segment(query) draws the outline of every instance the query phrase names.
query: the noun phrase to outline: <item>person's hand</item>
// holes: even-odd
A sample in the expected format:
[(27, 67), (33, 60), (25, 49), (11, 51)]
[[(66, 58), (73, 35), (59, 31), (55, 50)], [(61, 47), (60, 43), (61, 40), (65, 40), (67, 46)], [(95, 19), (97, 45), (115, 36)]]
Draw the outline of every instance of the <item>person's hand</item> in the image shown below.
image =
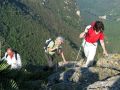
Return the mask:
[(85, 36), (85, 32), (82, 32), (79, 37), (80, 38), (84, 38)]
[(16, 65), (18, 64), (14, 63), (12, 64)]
[(103, 50), (103, 55), (108, 56), (108, 54), (106, 50), (104, 52)]
[(53, 51), (58, 49), (58, 46), (56, 46), (52, 48), (53, 50)]
[(65, 60), (64, 63), (65, 64), (67, 64), (69, 62)]

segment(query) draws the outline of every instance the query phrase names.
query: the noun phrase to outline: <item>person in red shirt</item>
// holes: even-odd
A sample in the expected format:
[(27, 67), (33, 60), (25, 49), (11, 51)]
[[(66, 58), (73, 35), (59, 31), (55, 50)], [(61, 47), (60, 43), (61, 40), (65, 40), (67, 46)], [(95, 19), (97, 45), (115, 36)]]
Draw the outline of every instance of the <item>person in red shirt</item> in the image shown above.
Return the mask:
[(104, 32), (103, 34), (104, 28), (104, 24), (100, 21), (96, 21), (94, 22), (90, 25), (88, 25), (85, 29), (85, 31), (80, 34), (80, 38), (84, 38), (82, 45), (84, 50), (85, 55), (87, 58), (87, 60), (84, 66), (84, 67), (88, 67), (92, 65), (93, 63), (96, 52), (97, 47), (97, 43), (99, 40), (102, 47), (104, 56), (105, 55), (108, 56), (107, 49), (106, 51), (104, 40)]

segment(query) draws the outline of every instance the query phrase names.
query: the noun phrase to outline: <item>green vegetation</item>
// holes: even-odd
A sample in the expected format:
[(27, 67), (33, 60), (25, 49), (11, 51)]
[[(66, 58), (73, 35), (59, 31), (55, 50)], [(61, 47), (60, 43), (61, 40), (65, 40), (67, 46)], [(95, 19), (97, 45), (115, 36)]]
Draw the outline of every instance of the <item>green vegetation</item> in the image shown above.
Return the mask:
[(1, 76), (0, 81), (0, 90), (37, 90), (35, 89), (45, 90), (47, 84), (47, 80), (46, 76), (47, 77), (53, 72), (51, 71), (50, 70), (45, 72), (44, 70), (43, 72), (43, 67), (41, 66), (29, 65), (25, 67), (24, 67), (20, 70), (11, 70), (10, 71), (9, 66), (6, 62), (2, 61), (1, 63), (0, 61), (0, 78)]
[[(80, 39), (78, 38), (79, 34), (82, 30), (80, 29), (84, 27), (83, 25), (89, 23), (93, 20), (97, 20), (98, 19), (97, 15), (103, 15), (107, 14), (109, 17), (107, 21), (104, 21), (105, 24), (106, 42), (109, 52), (120, 52), (119, 44), (120, 39), (119, 34), (120, 34), (119, 29), (120, 22), (115, 20), (119, 18), (119, 13), (115, 14), (114, 15), (114, 11), (119, 12), (119, 5), (114, 9), (114, 7), (115, 7), (117, 3), (115, 3), (112, 8), (112, 1), (110, 1), (110, 6), (107, 5), (108, 1), (103, 1), (106, 3), (100, 3), (101, 1), (96, 0), (97, 2), (95, 6), (93, 6), (94, 0), (89, 1), (81, 0), (80, 9), (82, 17), (77, 16), (75, 11), (79, 10), (79, 8), (76, 4), (76, 0), (0, 0), (0, 43), (2, 55), (0, 56), (3, 56), (5, 52), (7, 47), (10, 47), (16, 49), (21, 56), (22, 58), (22, 62), (23, 66), (22, 70), (18, 71), (10, 71), (9, 69), (9, 65), (6, 64), (6, 62), (0, 63), (0, 90), (31, 90), (37, 90), (38, 88), (42, 90), (46, 88), (47, 77), (54, 72), (48, 71), (40, 71), (43, 70), (43, 65), (46, 65), (46, 59), (44, 54), (44, 50), (43, 48), (45, 40), (49, 38), (55, 39), (55, 37), (60, 36), (58, 35), (65, 37), (65, 43), (63, 47), (64, 48), (65, 56), (68, 61), (71, 60), (75, 60), (77, 52), (78, 52), (79, 46), (81, 43)], [(113, 9), (113, 15), (110, 16), (109, 14), (111, 14), (111, 9)], [(96, 8), (99, 3), (101, 6), (100, 8)], [(87, 12), (85, 11), (90, 11), (94, 13), (92, 14), (88, 12)], [(61, 61), (61, 57), (57, 59)], [(106, 13), (107, 9), (109, 11)], [(89, 10), (88, 8), (89, 5)]]
[[(0, 35), (3, 39), (4, 40), (2, 44), (2, 57), (7, 47), (11, 47), (15, 49), (19, 52), (22, 57), (22, 59), (23, 65), (30, 64), (41, 64), (41, 65), (46, 63), (46, 60), (44, 56), (44, 52), (43, 48), (45, 40), (49, 38), (53, 38), (53, 39), (57, 36), (61, 35), (65, 37), (66, 41), (65, 46), (64, 44), (65, 51), (74, 52), (75, 54), (77, 47), (78, 49), (79, 42), (78, 35), (79, 37), (80, 24), (79, 18), (76, 14), (77, 7), (75, 7), (75, 2), (74, 0), (69, 3), (66, 5), (64, 2), (64, 0), (60, 1), (52, 0), (51, 1), (45, 0), (39, 0), (41, 1), (36, 0), (32, 1), (33, 0), (20, 0), (22, 1), (16, 0), (8, 0), (4, 1), (1, 1), (0, 12)], [(65, 52), (67, 59), (69, 60), (75, 55), (71, 55), (74, 53), (67, 53)], [(64, 11), (64, 7), (67, 7), (68, 9)], [(68, 16), (69, 16), (69, 18), (65, 18)], [(70, 11), (68, 11), (69, 8)]]
[[(16, 49), (21, 56), (22, 60), (23, 68), (21, 71), (9, 71), (9, 69), (7, 69), (8, 65), (6, 66), (1, 64), (1, 61), (0, 63), (1, 67), (0, 76), (0, 89), (3, 90), (16, 90), (20, 89), (21, 90), (25, 89), (25, 90), (29, 89), (34, 90), (40, 88), (43, 90), (42, 87), (44, 87), (45, 89), (46, 81), (47, 77), (51, 74), (51, 72), (47, 72), (41, 71), (42, 67), (40, 66), (46, 65), (46, 60), (43, 47), (46, 39), (51, 38), (56, 39), (54, 38), (60, 35), (61, 35), (66, 38), (65, 39), (65, 43), (63, 47), (65, 52), (65, 57), (69, 60), (74, 60), (76, 54), (79, 46), (80, 42), (78, 37), (80, 32), (79, 31), (81, 27), (80, 26), (80, 17), (76, 15), (76, 11), (79, 8), (75, 6), (75, 1), (73, 0), (50, 0), (52, 1), (46, 0), (1, 0), (0, 3), (0, 35), (2, 56), (4, 56), (7, 47), (11, 47), (15, 49)], [(70, 1), (67, 3), (63, 2), (65, 1)], [(57, 58), (61, 61), (62, 58)]]

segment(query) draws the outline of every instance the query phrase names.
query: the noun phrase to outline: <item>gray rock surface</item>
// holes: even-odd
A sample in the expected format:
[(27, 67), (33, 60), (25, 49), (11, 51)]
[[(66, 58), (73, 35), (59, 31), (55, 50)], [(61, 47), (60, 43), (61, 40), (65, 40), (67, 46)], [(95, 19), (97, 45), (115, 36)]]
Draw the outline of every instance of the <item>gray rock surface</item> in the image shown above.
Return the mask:
[(120, 90), (120, 75), (116, 76), (115, 76), (103, 81), (98, 81), (92, 84), (87, 87), (87, 90)]
[[(48, 77), (48, 83), (51, 88), (59, 86), (59, 89), (58, 88), (56, 89), (54, 88), (53, 90), (87, 90), (85, 89), (92, 90), (120, 90), (119, 87), (120, 87), (119, 83), (120, 75), (119, 77), (120, 71), (119, 72), (120, 68), (119, 70), (120, 55), (118, 54), (113, 54), (106, 58), (106, 57), (101, 58), (97, 61), (96, 65), (91, 67), (87, 68), (82, 67), (82, 66), (85, 62), (82, 60), (76, 62), (74, 61), (68, 62), (67, 64), (59, 63), (59, 68), (64, 67), (65, 69), (60, 71), (59, 69), (56, 73), (54, 73)], [(60, 87), (61, 86), (63, 87)], [(72, 88), (73, 87), (75, 88)]]

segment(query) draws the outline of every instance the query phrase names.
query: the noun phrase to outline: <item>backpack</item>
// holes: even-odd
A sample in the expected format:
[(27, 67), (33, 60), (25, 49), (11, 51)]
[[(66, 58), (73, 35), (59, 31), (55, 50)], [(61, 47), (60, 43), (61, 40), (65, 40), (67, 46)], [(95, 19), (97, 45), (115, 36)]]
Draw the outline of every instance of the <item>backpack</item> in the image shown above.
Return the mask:
[(46, 53), (47, 51), (48, 45), (49, 45), (51, 41), (54, 41), (50, 38), (46, 40), (44, 45), (44, 49)]
[[(14, 51), (15, 55), (15, 59), (17, 60), (17, 53), (18, 55), (17, 51)], [(8, 55), (7, 53), (5, 57), (6, 57), (7, 59)]]
[(96, 22), (94, 20), (93, 23), (92, 21), (90, 25), (91, 25), (93, 28)]

